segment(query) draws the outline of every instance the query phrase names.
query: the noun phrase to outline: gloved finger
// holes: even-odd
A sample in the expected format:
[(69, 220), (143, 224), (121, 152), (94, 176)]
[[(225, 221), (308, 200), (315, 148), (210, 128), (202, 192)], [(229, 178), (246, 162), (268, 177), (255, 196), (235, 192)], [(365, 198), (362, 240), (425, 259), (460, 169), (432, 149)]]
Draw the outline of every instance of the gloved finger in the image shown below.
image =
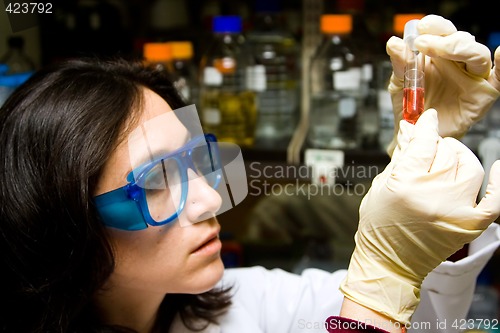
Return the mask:
[(491, 223), (497, 219), (500, 214), (500, 160), (496, 160), (491, 167), (490, 171), (490, 175), (486, 189), (486, 193), (479, 203), (475, 207), (471, 206), (463, 206), (448, 216), (451, 223), (470, 231), (477, 230), (485, 230)]
[[(390, 58), (392, 64), (393, 72), (396, 78), (402, 81), (404, 77), (405, 58), (404, 54), (405, 48), (405, 44), (401, 38), (393, 36), (386, 42), (386, 51)], [(403, 87), (402, 83), (400, 89)]]
[(436, 109), (427, 109), (420, 117), (414, 126), (413, 134), (405, 150), (401, 152), (401, 156), (398, 161), (393, 171), (395, 173), (400, 172), (406, 174), (412, 174), (414, 171), (420, 173), (428, 173), (436, 156), (439, 141), (441, 139), (438, 133), (438, 119)]
[(489, 83), (500, 92), (500, 47), (499, 45), (494, 53), (494, 64), (495, 64), (488, 80)]
[(397, 160), (401, 151), (404, 151), (408, 145), (413, 135), (414, 125), (402, 119), (399, 123), (399, 128), (397, 136), (396, 146), (394, 151), (393, 153), (392, 160)]
[(439, 141), (437, 151), (428, 171), (427, 176), (431, 177), (434, 180), (438, 180), (444, 183), (455, 183), (457, 175), (457, 171), (459, 163), (459, 158), (457, 148), (450, 140), (443, 139)]
[(500, 160), (496, 160), (492, 165), (490, 169), (489, 180), (484, 197), (480, 201), (474, 209), (476, 216), (478, 227), (484, 229), (492, 222), (497, 219), (500, 214)]
[(431, 14), (426, 16), (419, 20), (417, 27), (419, 34), (430, 34), (440, 36), (445, 36), (450, 35), (458, 31), (454, 24), (450, 21), (441, 16)]
[(484, 78), (488, 78), (491, 68), (491, 54), (489, 49), (484, 45), (475, 41), (475, 38), (468, 32), (459, 31), (448, 36), (439, 36), (428, 34), (418, 36), (415, 40), (415, 47), (420, 51), (430, 57), (438, 57), (449, 60), (464, 63), (466, 70), (470, 73)]
[(456, 157), (456, 166), (453, 173), (454, 181), (468, 185), (463, 187), (463, 191), (468, 193), (462, 193), (461, 197), (466, 199), (468, 198), (472, 201), (467, 204), (474, 205), (481, 186), (484, 175), (484, 170), (482, 164), (474, 153), (465, 145), (457, 139), (451, 137), (447, 137), (442, 140), (453, 149)]

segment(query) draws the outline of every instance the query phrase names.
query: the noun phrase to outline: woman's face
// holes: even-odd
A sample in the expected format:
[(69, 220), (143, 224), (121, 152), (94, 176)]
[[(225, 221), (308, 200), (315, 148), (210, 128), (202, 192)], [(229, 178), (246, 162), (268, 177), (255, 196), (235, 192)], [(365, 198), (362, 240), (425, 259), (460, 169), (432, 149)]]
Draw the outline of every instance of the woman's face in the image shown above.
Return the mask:
[[(175, 221), (163, 226), (150, 226), (144, 230), (130, 231), (108, 228), (111, 242), (114, 249), (116, 264), (106, 288), (125, 288), (125, 290), (139, 290), (164, 294), (169, 293), (182, 293), (197, 294), (211, 289), (222, 276), (223, 266), (220, 256), (221, 243), (218, 237), (220, 227), (215, 217), (209, 217), (198, 223), (200, 216), (214, 216), (221, 205), (221, 199), (217, 192), (204, 182), (201, 177), (189, 182), (186, 204), (180, 218), (188, 222), (186, 227), (181, 227), (179, 222)], [(135, 157), (130, 156), (128, 143), (126, 139), (112, 154), (105, 166), (97, 187), (97, 195), (113, 190), (126, 184), (126, 176), (130, 173)], [(172, 117), (173, 121), (166, 124), (154, 133), (154, 143), (149, 149), (154, 150), (172, 151), (184, 145), (188, 139), (188, 131), (177, 118)], [(144, 110), (139, 120), (138, 125), (172, 110), (162, 98), (150, 90), (144, 89)], [(151, 153), (146, 150), (143, 154)]]

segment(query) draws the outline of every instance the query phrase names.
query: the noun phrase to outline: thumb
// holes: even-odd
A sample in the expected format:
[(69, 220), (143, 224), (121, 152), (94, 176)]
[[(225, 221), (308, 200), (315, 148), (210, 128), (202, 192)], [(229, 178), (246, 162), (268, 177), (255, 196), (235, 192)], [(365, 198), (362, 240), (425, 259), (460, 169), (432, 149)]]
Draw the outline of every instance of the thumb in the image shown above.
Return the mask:
[(399, 124), (399, 128), (397, 136), (396, 145), (393, 153), (392, 160), (397, 160), (399, 156), (400, 153), (405, 150), (413, 136), (414, 125), (410, 123), (405, 120), (400, 120)]
[(481, 200), (475, 209), (479, 214), (480, 222), (485, 223), (485, 227), (490, 223), (496, 219), (500, 214), (500, 160), (496, 160), (493, 164), (490, 169), (489, 180), (484, 197)]
[(394, 173), (397, 170), (403, 174), (410, 174), (414, 171), (421, 172), (428, 172), (430, 169), (437, 153), (438, 143), (441, 139), (438, 133), (438, 121), (436, 109), (429, 109), (422, 113), (416, 124), (415, 124), (408, 143), (405, 150), (400, 153), (397, 164), (394, 169)]

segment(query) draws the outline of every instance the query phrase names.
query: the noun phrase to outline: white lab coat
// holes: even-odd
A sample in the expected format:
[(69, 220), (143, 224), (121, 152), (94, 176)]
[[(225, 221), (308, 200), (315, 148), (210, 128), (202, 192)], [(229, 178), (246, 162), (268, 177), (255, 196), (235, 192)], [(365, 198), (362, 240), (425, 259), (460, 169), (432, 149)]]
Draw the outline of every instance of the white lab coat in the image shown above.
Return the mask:
[[(305, 269), (300, 276), (280, 269), (267, 270), (261, 267), (243, 268), (227, 269), (220, 284), (224, 286), (233, 285), (233, 303), (228, 312), (220, 319), (220, 325), (211, 325), (205, 329), (203, 333), (276, 333), (285, 332), (289, 333), (326, 332), (324, 325), (326, 319), (330, 316), (339, 314), (343, 296), (339, 291), (339, 285), (346, 273), (346, 269), (331, 273), (317, 269)], [(413, 328), (409, 332), (430, 332), (443, 333), (460, 332), (451, 326), (455, 319), (465, 318), (472, 299), (476, 278), (500, 244), (500, 228), (498, 224), (492, 224), (480, 237), (470, 244), (469, 256), (457, 262), (444, 262), (428, 275), (423, 284), (421, 292), (421, 302), (412, 319)], [(180, 321), (177, 317), (170, 332), (185, 333), (192, 332), (183, 327)]]

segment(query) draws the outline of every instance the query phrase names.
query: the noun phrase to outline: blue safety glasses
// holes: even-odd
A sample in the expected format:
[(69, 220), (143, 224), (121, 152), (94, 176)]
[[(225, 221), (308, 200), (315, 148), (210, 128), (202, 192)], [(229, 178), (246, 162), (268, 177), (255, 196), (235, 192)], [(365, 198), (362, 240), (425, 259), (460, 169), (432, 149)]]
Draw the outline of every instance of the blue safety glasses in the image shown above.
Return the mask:
[(134, 169), (127, 177), (128, 184), (112, 191), (94, 197), (94, 202), (105, 226), (131, 231), (147, 229), (148, 225), (159, 226), (167, 224), (177, 219), (185, 207), (188, 191), (188, 183), (198, 177), (213, 188), (217, 188), (222, 178), (219, 151), (215, 135), (207, 134), (195, 137), (182, 147), (172, 152), (156, 157), (152, 160)]

